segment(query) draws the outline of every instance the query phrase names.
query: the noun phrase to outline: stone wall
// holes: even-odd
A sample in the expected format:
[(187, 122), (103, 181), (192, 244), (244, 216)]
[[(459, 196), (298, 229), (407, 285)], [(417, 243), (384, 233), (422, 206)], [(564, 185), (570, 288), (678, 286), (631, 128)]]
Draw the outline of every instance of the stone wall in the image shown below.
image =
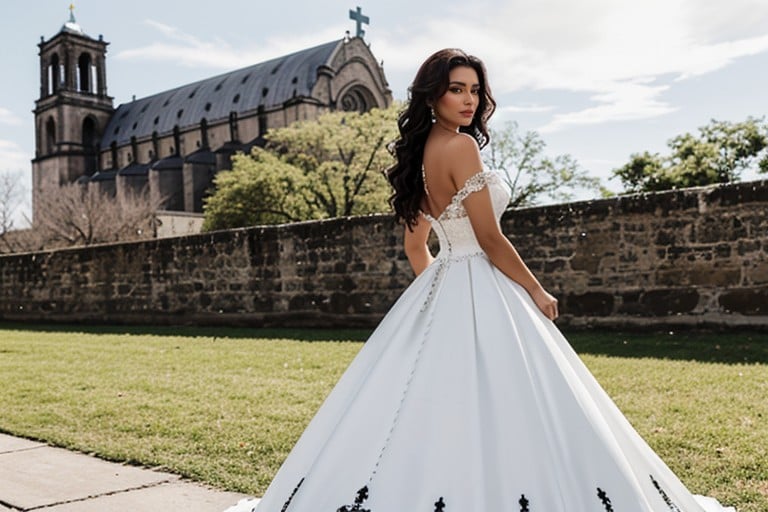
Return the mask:
[[(0, 320), (277, 326), (374, 326), (413, 277), (402, 250), (402, 230), (391, 217), (381, 215), (268, 227), (259, 227), (183, 237), (28, 254), (0, 256)], [(648, 326), (768, 326), (768, 181), (737, 184), (508, 211), (502, 219), (503, 229), (541, 280), (561, 299), (561, 325)]]
[(523, 253), (529, 265), (559, 297), (566, 323), (577, 325), (694, 325), (698, 326), (737, 325), (768, 326), (768, 180), (734, 185), (698, 188), (523, 210), (505, 215), (504, 230)]

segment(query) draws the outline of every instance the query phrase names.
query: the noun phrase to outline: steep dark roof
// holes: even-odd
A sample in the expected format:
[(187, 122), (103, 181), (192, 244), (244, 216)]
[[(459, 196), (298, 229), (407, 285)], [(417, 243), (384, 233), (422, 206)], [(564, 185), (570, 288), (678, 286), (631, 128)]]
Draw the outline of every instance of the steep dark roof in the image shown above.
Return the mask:
[(264, 62), (120, 105), (115, 112), (105, 130), (101, 142), (101, 149), (107, 149), (115, 141), (119, 147), (128, 144), (133, 136), (139, 139), (150, 137), (155, 130), (161, 136), (171, 133), (176, 125), (181, 129), (196, 125), (204, 118), (210, 123), (229, 118), (230, 111), (245, 112), (255, 110), (261, 105), (268, 108), (280, 105), (293, 97), (308, 97), (317, 79), (317, 68), (328, 62), (341, 41), (335, 41)]
[(141, 164), (134, 161), (134, 162), (127, 166), (119, 170), (117, 174), (121, 176), (147, 176), (151, 164)]

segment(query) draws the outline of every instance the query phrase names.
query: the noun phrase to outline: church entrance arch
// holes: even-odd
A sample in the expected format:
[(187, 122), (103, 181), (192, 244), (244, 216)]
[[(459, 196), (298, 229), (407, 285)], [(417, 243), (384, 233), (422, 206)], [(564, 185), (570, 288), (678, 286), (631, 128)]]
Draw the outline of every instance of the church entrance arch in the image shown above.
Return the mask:
[(364, 113), (373, 108), (378, 106), (374, 96), (368, 88), (361, 85), (353, 85), (340, 95), (341, 98), (339, 103), (343, 111)]
[(54, 119), (50, 116), (46, 122), (45, 129), (45, 152), (49, 155), (54, 153), (56, 142), (56, 127)]

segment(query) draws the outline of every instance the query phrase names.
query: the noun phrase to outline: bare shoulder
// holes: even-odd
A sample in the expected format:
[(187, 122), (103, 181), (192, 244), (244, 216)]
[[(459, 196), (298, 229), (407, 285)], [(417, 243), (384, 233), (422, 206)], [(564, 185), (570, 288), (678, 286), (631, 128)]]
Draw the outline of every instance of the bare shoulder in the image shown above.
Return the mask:
[(479, 148), (476, 140), (470, 135), (466, 133), (460, 132), (453, 136), (449, 139), (446, 146), (449, 151), (462, 152), (468, 152), (472, 154), (479, 153)]
[(450, 175), (454, 185), (457, 190), (461, 188), (468, 178), (483, 170), (483, 166), (478, 145), (475, 139), (469, 135), (464, 133), (459, 133), (450, 139), (446, 145), (446, 155), (451, 163), (450, 168)]

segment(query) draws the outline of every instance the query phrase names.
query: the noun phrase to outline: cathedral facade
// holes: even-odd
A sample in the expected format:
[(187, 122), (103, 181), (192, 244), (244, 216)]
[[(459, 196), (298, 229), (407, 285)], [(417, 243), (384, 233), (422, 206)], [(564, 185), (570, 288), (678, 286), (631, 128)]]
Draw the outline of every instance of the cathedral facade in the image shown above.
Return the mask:
[(36, 154), (32, 162), (33, 182), (33, 217), (37, 215), (37, 198), (41, 190), (75, 182), (107, 192), (118, 200), (130, 193), (149, 193), (163, 211), (202, 213), (203, 200), (217, 171), (230, 168), (231, 155), (264, 143), (264, 134), (268, 129), (283, 127), (295, 121), (313, 119), (325, 112), (338, 110), (363, 112), (375, 107), (384, 108), (390, 105), (392, 98), (383, 70), (362, 37), (348, 37), (125, 103), (115, 107), (107, 91), (106, 53), (108, 44), (101, 36), (94, 38), (87, 35), (72, 17), (56, 35), (39, 43), (40, 71), (40, 98), (36, 101), (35, 116)]

